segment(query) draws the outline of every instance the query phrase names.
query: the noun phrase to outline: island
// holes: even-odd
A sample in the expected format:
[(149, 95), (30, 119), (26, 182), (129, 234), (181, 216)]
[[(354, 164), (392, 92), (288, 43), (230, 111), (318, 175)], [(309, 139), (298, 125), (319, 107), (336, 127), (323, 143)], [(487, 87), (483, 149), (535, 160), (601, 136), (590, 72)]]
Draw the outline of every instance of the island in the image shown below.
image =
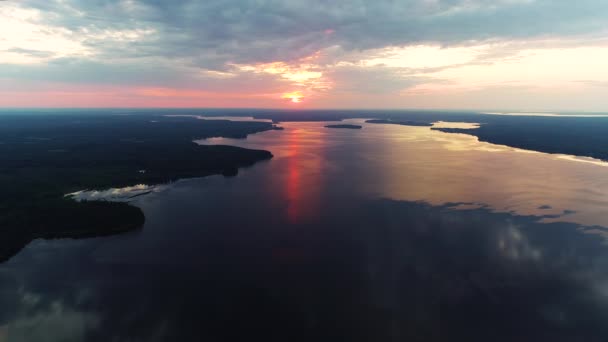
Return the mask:
[(326, 125), (325, 128), (344, 129), (360, 129), (363, 127), (359, 125), (347, 124), (334, 124), (330, 125)]
[(406, 120), (400, 120), (380, 119), (372, 119), (364, 121), (367, 123), (376, 124), (391, 124), (407, 126), (412, 126), (429, 127), (433, 126), (433, 124), (429, 122), (416, 121)]
[(88, 113), (48, 114), (0, 115), (0, 237), (0, 262), (7, 260), (35, 238), (70, 238), (106, 235), (139, 229), (146, 221), (142, 210), (125, 202), (93, 201), (78, 201), (64, 195), (82, 190), (100, 190), (144, 184), (152, 185), (170, 182), (181, 178), (196, 177), (218, 174), (233, 176), (242, 168), (273, 157), (270, 152), (227, 146), (199, 146), (192, 140), (213, 137), (244, 138), (253, 133), (277, 129), (272, 123), (219, 120), (199, 120), (191, 118), (178, 118), (144, 114), (126, 116)]

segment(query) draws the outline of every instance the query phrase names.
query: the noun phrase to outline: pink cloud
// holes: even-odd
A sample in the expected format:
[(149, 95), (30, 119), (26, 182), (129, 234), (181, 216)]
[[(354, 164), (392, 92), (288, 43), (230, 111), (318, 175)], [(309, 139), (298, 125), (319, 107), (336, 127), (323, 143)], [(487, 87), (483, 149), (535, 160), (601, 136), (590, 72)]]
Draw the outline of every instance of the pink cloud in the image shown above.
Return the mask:
[(244, 107), (283, 107), (285, 103), (280, 94), (230, 93), (224, 92), (211, 92), (194, 89), (181, 89), (145, 87), (84, 86), (74, 87), (58, 86), (55, 90), (47, 87), (33, 91), (20, 91), (0, 90), (0, 107), (229, 107), (233, 108)]

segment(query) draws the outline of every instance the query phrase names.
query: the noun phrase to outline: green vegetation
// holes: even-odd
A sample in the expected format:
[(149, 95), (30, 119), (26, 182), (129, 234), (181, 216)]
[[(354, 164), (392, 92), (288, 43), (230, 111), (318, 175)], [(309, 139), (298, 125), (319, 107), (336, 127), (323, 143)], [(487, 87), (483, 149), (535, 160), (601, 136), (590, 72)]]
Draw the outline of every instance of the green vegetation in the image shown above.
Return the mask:
[(141, 210), (126, 203), (115, 203), (103, 201), (77, 202), (63, 195), (85, 189), (103, 189), (141, 184), (160, 184), (181, 178), (205, 176), (213, 174), (236, 175), (237, 169), (272, 157), (271, 152), (226, 146), (197, 146), (192, 139), (221, 136), (235, 138), (244, 138), (249, 134), (277, 128), (268, 122), (235, 122), (223, 120), (199, 120), (191, 118), (170, 118), (158, 115), (138, 115), (128, 116), (71, 114), (67, 115), (12, 115), (0, 116), (0, 239), (0, 261), (8, 259), (33, 239), (106, 235), (140, 228), (145, 220)]

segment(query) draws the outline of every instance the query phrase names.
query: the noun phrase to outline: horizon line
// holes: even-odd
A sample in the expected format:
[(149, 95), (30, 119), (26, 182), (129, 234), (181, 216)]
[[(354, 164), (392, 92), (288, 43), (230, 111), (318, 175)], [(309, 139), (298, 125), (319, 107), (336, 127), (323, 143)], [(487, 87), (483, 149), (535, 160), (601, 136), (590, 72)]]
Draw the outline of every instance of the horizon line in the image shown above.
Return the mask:
[(543, 113), (549, 114), (554, 113), (562, 114), (585, 113), (594, 114), (592, 113), (603, 114), (608, 113), (608, 111), (572, 110), (532, 110), (498, 109), (477, 109), (455, 108), (450, 109), (442, 108), (346, 108), (282, 108), (270, 107), (266, 108), (262, 107), (83, 107), (79, 106), (75, 107), (35, 107), (0, 107), (0, 111), (13, 110), (226, 110), (243, 111), (248, 110), (271, 111), (293, 112), (320, 111), (410, 111), (433, 112), (466, 112), (478, 114), (499, 114), (520, 113), (524, 114)]

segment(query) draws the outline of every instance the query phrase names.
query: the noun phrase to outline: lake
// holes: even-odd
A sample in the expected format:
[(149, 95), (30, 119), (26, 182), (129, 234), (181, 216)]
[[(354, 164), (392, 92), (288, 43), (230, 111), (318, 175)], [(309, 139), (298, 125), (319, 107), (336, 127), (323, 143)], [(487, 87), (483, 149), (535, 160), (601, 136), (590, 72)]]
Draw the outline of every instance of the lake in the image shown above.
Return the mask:
[(608, 164), (589, 158), (547, 154), (478, 142), (477, 137), (433, 131), (429, 128), (366, 123), (361, 118), (343, 121), (364, 126), (361, 130), (324, 128), (327, 122), (285, 122), (284, 130), (259, 133), (244, 139), (211, 138), (197, 143), (231, 145), (271, 151), (275, 158), (239, 171), (236, 177), (215, 176), (177, 181), (134, 198), (132, 203), (143, 209), (147, 221), (142, 230), (112, 237), (76, 240), (36, 240), (0, 268), (0, 341), (348, 341), (608, 341), (608, 332), (608, 192)]

